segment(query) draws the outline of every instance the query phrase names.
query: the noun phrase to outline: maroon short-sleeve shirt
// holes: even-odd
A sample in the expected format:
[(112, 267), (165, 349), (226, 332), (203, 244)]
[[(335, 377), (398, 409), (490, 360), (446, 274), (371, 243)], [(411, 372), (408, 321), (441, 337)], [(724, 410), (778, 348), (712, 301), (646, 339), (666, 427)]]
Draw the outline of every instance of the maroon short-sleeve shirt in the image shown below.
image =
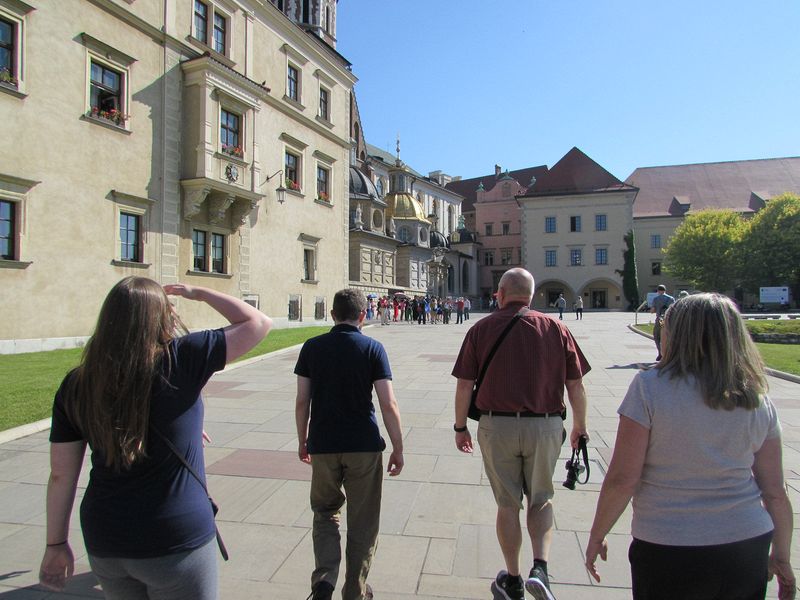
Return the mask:
[[(564, 387), (567, 380), (581, 379), (591, 368), (570, 331), (562, 322), (536, 311), (529, 310), (511, 329), (494, 356), (479, 391), (476, 403), (478, 409), (516, 412), (529, 411), (542, 413), (561, 411), (564, 407)], [(480, 320), (467, 332), (452, 373), (455, 378), (471, 380), (477, 379), (490, 350), (508, 323), (520, 309), (524, 307), (524, 303), (512, 303)]]

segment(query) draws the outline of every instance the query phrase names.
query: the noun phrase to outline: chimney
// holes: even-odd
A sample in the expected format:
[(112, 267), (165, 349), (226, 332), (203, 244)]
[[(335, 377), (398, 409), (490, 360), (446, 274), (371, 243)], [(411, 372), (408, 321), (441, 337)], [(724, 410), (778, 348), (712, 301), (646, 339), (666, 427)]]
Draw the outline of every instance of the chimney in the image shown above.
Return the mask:
[(495, 177), (499, 177), (502, 171), (501, 166), (496, 164), (495, 167)]

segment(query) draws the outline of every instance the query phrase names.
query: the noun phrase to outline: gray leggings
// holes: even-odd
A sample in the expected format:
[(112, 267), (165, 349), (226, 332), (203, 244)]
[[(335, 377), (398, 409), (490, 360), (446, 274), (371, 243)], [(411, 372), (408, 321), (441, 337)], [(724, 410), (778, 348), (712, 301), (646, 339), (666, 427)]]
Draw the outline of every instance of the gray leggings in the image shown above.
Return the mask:
[(208, 543), (196, 549), (152, 558), (138, 559), (97, 557), (89, 555), (91, 569), (99, 581), (107, 600), (216, 600), (218, 596), (218, 584), (217, 545), (213, 538)]

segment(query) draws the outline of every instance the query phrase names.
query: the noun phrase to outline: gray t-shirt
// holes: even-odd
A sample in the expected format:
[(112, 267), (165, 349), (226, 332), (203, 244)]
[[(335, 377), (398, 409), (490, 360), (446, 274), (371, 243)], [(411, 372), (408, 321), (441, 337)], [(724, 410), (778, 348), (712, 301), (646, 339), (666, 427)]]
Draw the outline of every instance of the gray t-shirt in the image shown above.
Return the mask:
[(633, 497), (632, 535), (637, 539), (663, 545), (696, 546), (724, 544), (759, 536), (774, 529), (771, 519), (761, 503), (760, 491), (751, 472), (755, 454), (767, 438), (779, 438), (781, 430), (775, 409), (766, 396), (758, 409), (713, 410), (706, 405), (693, 378), (670, 378), (668, 374), (654, 369), (636, 374), (618, 411), (620, 415), (630, 418), (651, 431), (639, 486)]

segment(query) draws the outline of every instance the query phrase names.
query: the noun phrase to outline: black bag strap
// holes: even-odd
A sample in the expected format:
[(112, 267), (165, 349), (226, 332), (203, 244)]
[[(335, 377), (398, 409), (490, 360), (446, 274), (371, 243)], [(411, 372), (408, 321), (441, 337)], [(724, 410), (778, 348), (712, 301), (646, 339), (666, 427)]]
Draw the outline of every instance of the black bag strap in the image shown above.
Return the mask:
[(477, 398), (477, 393), (488, 369), (488, 367), (500, 345), (511, 329), (522, 316), (527, 312), (527, 308), (523, 308), (518, 312), (517, 312), (499, 336), (488, 355), (486, 360), (483, 365), (480, 373), (475, 385), (475, 395)]
[(588, 452), (586, 438), (582, 436), (579, 439), (578, 448), (574, 449), (573, 448), (571, 461), (576, 464), (582, 454), (582, 457), (585, 468), (585, 478), (582, 482), (577, 479), (577, 483), (584, 484), (588, 482), (590, 474), (590, 465), (588, 457)]
[[(218, 509), (217, 506), (211, 498), (205, 482), (188, 462), (171, 441), (157, 429), (154, 425), (150, 424), (150, 429), (158, 435), (168, 448), (182, 464), (193, 477), (200, 483), (208, 498), (212, 506), (212, 510), (215, 516)], [(227, 561), (229, 557), (228, 553), (218, 528), (215, 522), (216, 539), (223, 559)]]

